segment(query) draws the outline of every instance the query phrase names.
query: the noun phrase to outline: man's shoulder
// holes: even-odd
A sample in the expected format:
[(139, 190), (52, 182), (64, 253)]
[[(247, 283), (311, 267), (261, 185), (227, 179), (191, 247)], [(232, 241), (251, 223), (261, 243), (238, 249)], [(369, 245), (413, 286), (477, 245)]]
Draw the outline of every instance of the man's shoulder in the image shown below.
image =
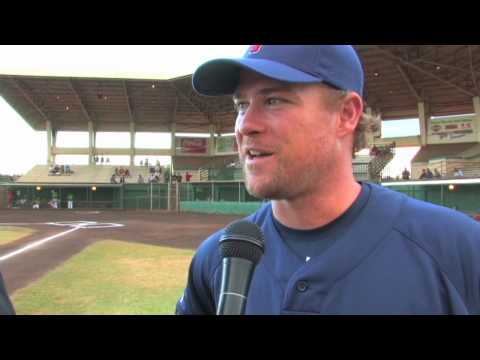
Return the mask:
[(467, 226), (480, 227), (480, 225), (468, 216), (458, 211), (446, 207), (422, 200), (416, 199), (403, 193), (399, 192), (374, 184), (369, 184), (376, 197), (375, 201), (380, 201), (382, 206), (389, 205), (401, 204), (401, 212), (399, 217), (400, 223), (403, 222), (413, 221), (427, 226), (431, 225), (437, 227), (441, 225), (432, 220), (438, 219), (447, 224), (456, 223)]
[(425, 250), (435, 257), (448, 253), (452, 255), (459, 252), (463, 255), (469, 252), (474, 252), (480, 257), (480, 223), (460, 212), (449, 208), (413, 198), (402, 193), (383, 188), (377, 185), (373, 185), (373, 191), (377, 194), (377, 198), (382, 200), (379, 205), (383, 206), (387, 212), (390, 204), (399, 209), (395, 217), (393, 224), (393, 229), (402, 235), (404, 239), (408, 240)]

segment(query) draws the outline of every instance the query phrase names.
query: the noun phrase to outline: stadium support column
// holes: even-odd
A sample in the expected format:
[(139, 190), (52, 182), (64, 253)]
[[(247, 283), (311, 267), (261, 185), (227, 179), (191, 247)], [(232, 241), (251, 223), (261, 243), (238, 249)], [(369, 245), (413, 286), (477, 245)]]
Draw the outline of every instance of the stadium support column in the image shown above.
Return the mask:
[(93, 124), (92, 120), (88, 122), (89, 140), (89, 159), (88, 164), (90, 165), (95, 164), (95, 133)]
[(209, 128), (210, 137), (209, 140), (208, 155), (210, 156), (214, 156), (215, 154), (215, 125), (210, 123)]
[(135, 148), (135, 123), (131, 122), (130, 123), (130, 166), (134, 166)]
[(426, 106), (424, 102), (419, 102), (418, 104), (419, 122), (420, 128), (421, 146), (423, 146), (427, 145), (428, 139), (428, 127), (429, 117), (426, 110)]
[(171, 131), (171, 172), (172, 170), (171, 175), (173, 174), (173, 169), (174, 171), (173, 164), (174, 163), (173, 158), (175, 157), (176, 153), (176, 125), (175, 123), (171, 123), (170, 129)]
[(51, 121), (47, 120), (46, 122), (47, 142), (47, 165), (51, 166), (54, 162), (53, 153), (53, 134)]
[(171, 185), (172, 183), (172, 177), (174, 173), (174, 158), (176, 154), (176, 140), (175, 136), (176, 130), (176, 126), (175, 122), (172, 122), (170, 127), (171, 135), (171, 154), (170, 173), (168, 185), (168, 211), (172, 211), (172, 206), (173, 188)]
[[(366, 146), (367, 148), (371, 148), (374, 144), (374, 135), (376, 135), (372, 132), (367, 132), (367, 136), (366, 140), (367, 142)], [(367, 107), (365, 111), (365, 112), (368, 116), (372, 116), (372, 109), (371, 107)]]
[(473, 98), (473, 103), (475, 115), (474, 126), (474, 128), (476, 132), (476, 138), (479, 143), (480, 141), (480, 97), (478, 96), (474, 97)]

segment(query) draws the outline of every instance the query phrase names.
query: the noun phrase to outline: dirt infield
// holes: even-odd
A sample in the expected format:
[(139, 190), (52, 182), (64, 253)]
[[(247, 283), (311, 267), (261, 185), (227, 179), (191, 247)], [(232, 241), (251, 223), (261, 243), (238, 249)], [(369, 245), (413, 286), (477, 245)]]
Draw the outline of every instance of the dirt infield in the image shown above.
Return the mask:
[[(112, 239), (154, 245), (196, 249), (201, 242), (213, 232), (243, 216), (214, 215), (187, 213), (175, 213), (163, 211), (127, 211), (117, 210), (113, 211), (63, 210), (8, 210), (0, 209), (0, 225), (23, 226), (37, 230), (34, 234), (14, 242), (0, 246), (0, 258), (7, 257), (0, 261), (0, 270), (4, 278), (9, 294), (35, 281), (92, 243), (106, 239)], [(10, 257), (6, 256), (18, 250), (37, 242), (70, 230), (74, 229), (66, 234), (52, 239)], [(121, 225), (117, 227), (104, 227), (111, 223)], [(80, 221), (85, 223), (75, 223)]]

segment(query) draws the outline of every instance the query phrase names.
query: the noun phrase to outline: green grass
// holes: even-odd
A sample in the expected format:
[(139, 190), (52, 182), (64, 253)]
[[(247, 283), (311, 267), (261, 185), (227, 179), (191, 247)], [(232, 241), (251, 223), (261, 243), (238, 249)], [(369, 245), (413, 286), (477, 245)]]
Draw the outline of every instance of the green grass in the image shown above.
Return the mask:
[(20, 227), (4, 226), (0, 226), (0, 245), (3, 245), (12, 242), (29, 235), (35, 232), (35, 230), (27, 228)]
[(175, 305), (181, 295), (186, 284), (189, 263), (193, 255), (193, 251), (108, 240), (93, 244), (35, 283), (14, 293), (12, 298), (17, 314), (174, 314)]

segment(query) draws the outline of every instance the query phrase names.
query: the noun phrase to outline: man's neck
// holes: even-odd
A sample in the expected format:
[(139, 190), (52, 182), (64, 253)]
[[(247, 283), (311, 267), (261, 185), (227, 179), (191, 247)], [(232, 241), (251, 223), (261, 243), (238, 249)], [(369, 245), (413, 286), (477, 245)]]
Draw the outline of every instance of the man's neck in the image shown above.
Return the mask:
[(352, 176), (332, 184), (325, 184), (320, 186), (316, 192), (290, 200), (273, 200), (272, 205), (273, 213), (276, 219), (285, 226), (295, 229), (305, 230), (319, 228), (331, 222), (339, 217), (348, 210), (357, 198), (361, 191), (361, 186)]

